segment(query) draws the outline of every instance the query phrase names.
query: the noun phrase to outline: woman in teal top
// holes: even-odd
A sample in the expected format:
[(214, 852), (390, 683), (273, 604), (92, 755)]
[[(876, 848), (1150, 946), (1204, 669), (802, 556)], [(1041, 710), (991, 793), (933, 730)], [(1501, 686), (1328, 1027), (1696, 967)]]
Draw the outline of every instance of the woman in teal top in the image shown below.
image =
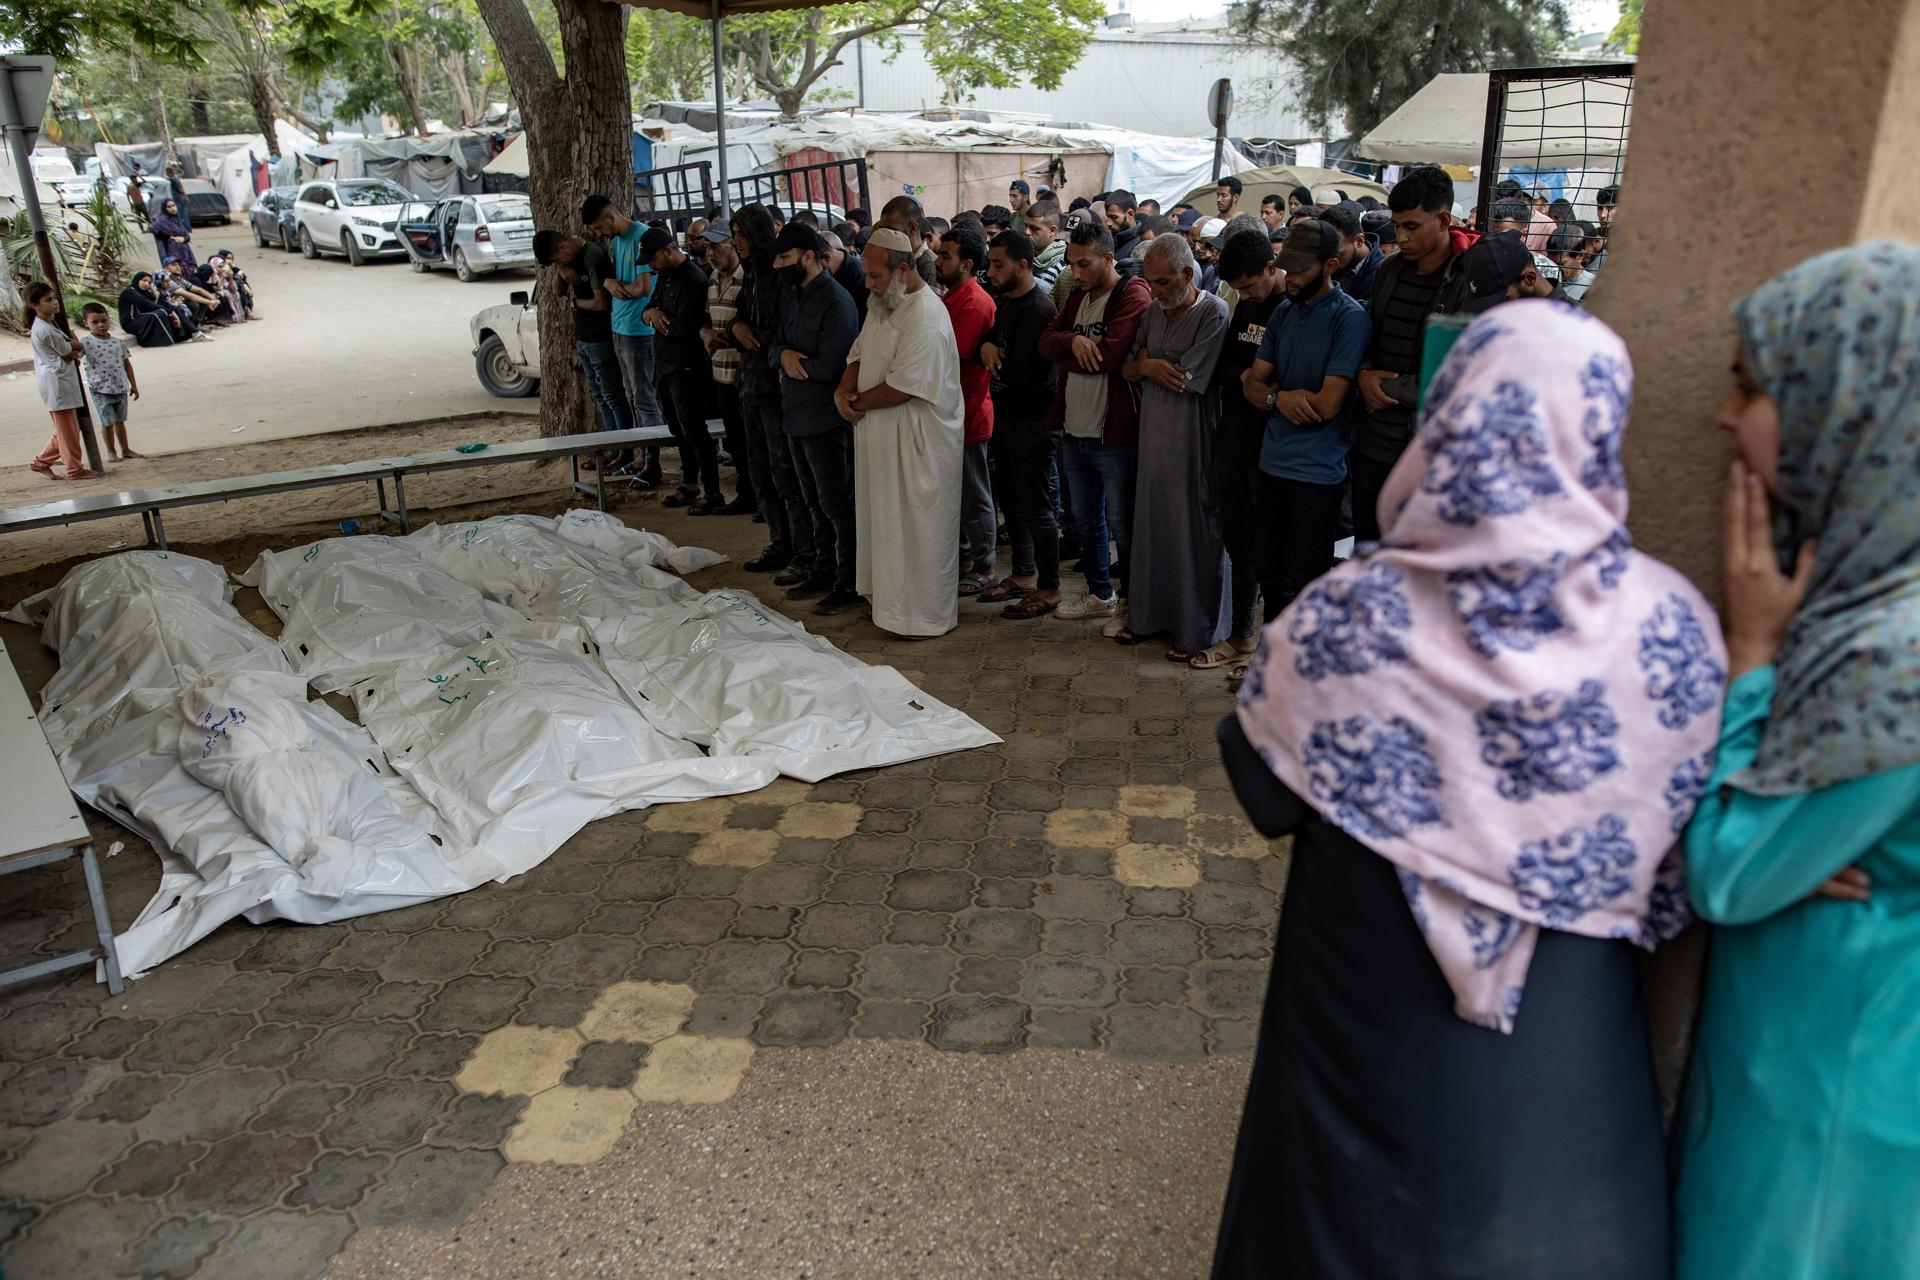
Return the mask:
[(1704, 1011), (1681, 1126), (1675, 1229), (1678, 1280), (1810, 1280), (1920, 1277), (1920, 498), (1920, 247), (1878, 242), (1822, 255), (1776, 278), (1737, 305), (1740, 384), (1720, 416), (1739, 453), (1729, 491), (1726, 558), (1727, 622), (1732, 674), (1718, 753), (1684, 844), (1691, 894), (1699, 914), (1716, 923)]

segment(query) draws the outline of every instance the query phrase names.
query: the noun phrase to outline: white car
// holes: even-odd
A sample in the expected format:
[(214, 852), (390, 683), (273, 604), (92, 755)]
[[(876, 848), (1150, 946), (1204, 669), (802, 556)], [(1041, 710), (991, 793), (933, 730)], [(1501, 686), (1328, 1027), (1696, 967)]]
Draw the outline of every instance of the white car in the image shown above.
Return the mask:
[(538, 313), (527, 292), (516, 291), (510, 295), (510, 302), (481, 309), (470, 321), (477, 376), (490, 395), (520, 399), (538, 392), (540, 367)]
[(405, 251), (395, 228), (401, 207), (414, 197), (399, 186), (380, 179), (314, 181), (301, 186), (293, 207), (301, 253), (310, 260), (326, 253), (340, 253), (357, 267), (372, 257), (404, 256)]

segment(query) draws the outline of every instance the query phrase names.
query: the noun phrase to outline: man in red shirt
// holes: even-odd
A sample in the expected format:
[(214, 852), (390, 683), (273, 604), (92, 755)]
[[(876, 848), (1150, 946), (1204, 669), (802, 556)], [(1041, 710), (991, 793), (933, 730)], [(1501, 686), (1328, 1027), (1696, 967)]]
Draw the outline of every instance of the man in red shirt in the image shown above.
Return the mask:
[(976, 278), (988, 258), (982, 229), (970, 222), (960, 222), (942, 236), (936, 259), (936, 273), (957, 343), (965, 411), (959, 595), (970, 598), (993, 584), (997, 534), (988, 457), (994, 419), (989, 372), (980, 359), (979, 348), (995, 323), (996, 306)]

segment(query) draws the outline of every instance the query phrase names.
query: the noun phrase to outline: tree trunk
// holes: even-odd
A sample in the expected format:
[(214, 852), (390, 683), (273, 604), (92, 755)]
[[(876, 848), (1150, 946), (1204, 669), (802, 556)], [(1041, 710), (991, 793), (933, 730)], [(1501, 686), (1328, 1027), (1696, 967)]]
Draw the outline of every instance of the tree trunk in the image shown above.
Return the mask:
[[(604, 194), (626, 209), (633, 201), (632, 143), (622, 6), (599, 0), (554, 0), (567, 73), (563, 80), (523, 0), (477, 0), (477, 6), (495, 42), (526, 132), (530, 193), (536, 222), (542, 227), (577, 234), (580, 204), (589, 192)], [(541, 433), (548, 436), (595, 430), (596, 418), (577, 368), (571, 307), (555, 273), (542, 271), (534, 295), (540, 312)]]
[(191, 126), (196, 136), (209, 136), (212, 132), (210, 121), (208, 104), (203, 90), (198, 86), (191, 86), (188, 92), (191, 117)]
[(417, 136), (426, 137), (428, 129), (420, 104), (420, 87), (418, 69), (413, 63), (405, 46), (396, 41), (387, 43), (395, 71), (396, 81), (401, 93), (411, 121), (411, 127)]
[(469, 83), (468, 61), (464, 52), (456, 50), (445, 58), (444, 66), (454, 95), (460, 117), (460, 124), (464, 127), (472, 124), (479, 117)]
[(281, 159), (273, 107), (273, 94), (270, 86), (264, 77), (250, 76), (247, 81), (249, 101), (257, 124), (264, 137), (269, 155), (273, 160)]

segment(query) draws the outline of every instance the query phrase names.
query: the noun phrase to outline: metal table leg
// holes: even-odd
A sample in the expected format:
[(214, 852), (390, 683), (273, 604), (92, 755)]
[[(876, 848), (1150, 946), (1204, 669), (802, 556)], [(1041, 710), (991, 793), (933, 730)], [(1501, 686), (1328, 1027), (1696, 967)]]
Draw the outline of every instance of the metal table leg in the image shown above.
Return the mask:
[(106, 981), (111, 995), (121, 994), (124, 985), (102, 883), (93, 846), (89, 844), (81, 848), (80, 854), (106, 974)]
[(410, 533), (410, 528), (404, 489), (404, 473), (397, 471), (393, 475), (398, 516), (398, 520), (403, 534)]
[(158, 545), (153, 516), (154, 512), (150, 509), (141, 509), (140, 514), (146, 538), (146, 545), (151, 548)]
[(153, 538), (159, 550), (164, 551), (168, 548), (161, 511), (154, 509), (151, 513), (152, 518), (151, 523)]
[(389, 519), (389, 509), (387, 504), (384, 477), (375, 477), (374, 482), (376, 486), (377, 506), (376, 510), (381, 519)]

